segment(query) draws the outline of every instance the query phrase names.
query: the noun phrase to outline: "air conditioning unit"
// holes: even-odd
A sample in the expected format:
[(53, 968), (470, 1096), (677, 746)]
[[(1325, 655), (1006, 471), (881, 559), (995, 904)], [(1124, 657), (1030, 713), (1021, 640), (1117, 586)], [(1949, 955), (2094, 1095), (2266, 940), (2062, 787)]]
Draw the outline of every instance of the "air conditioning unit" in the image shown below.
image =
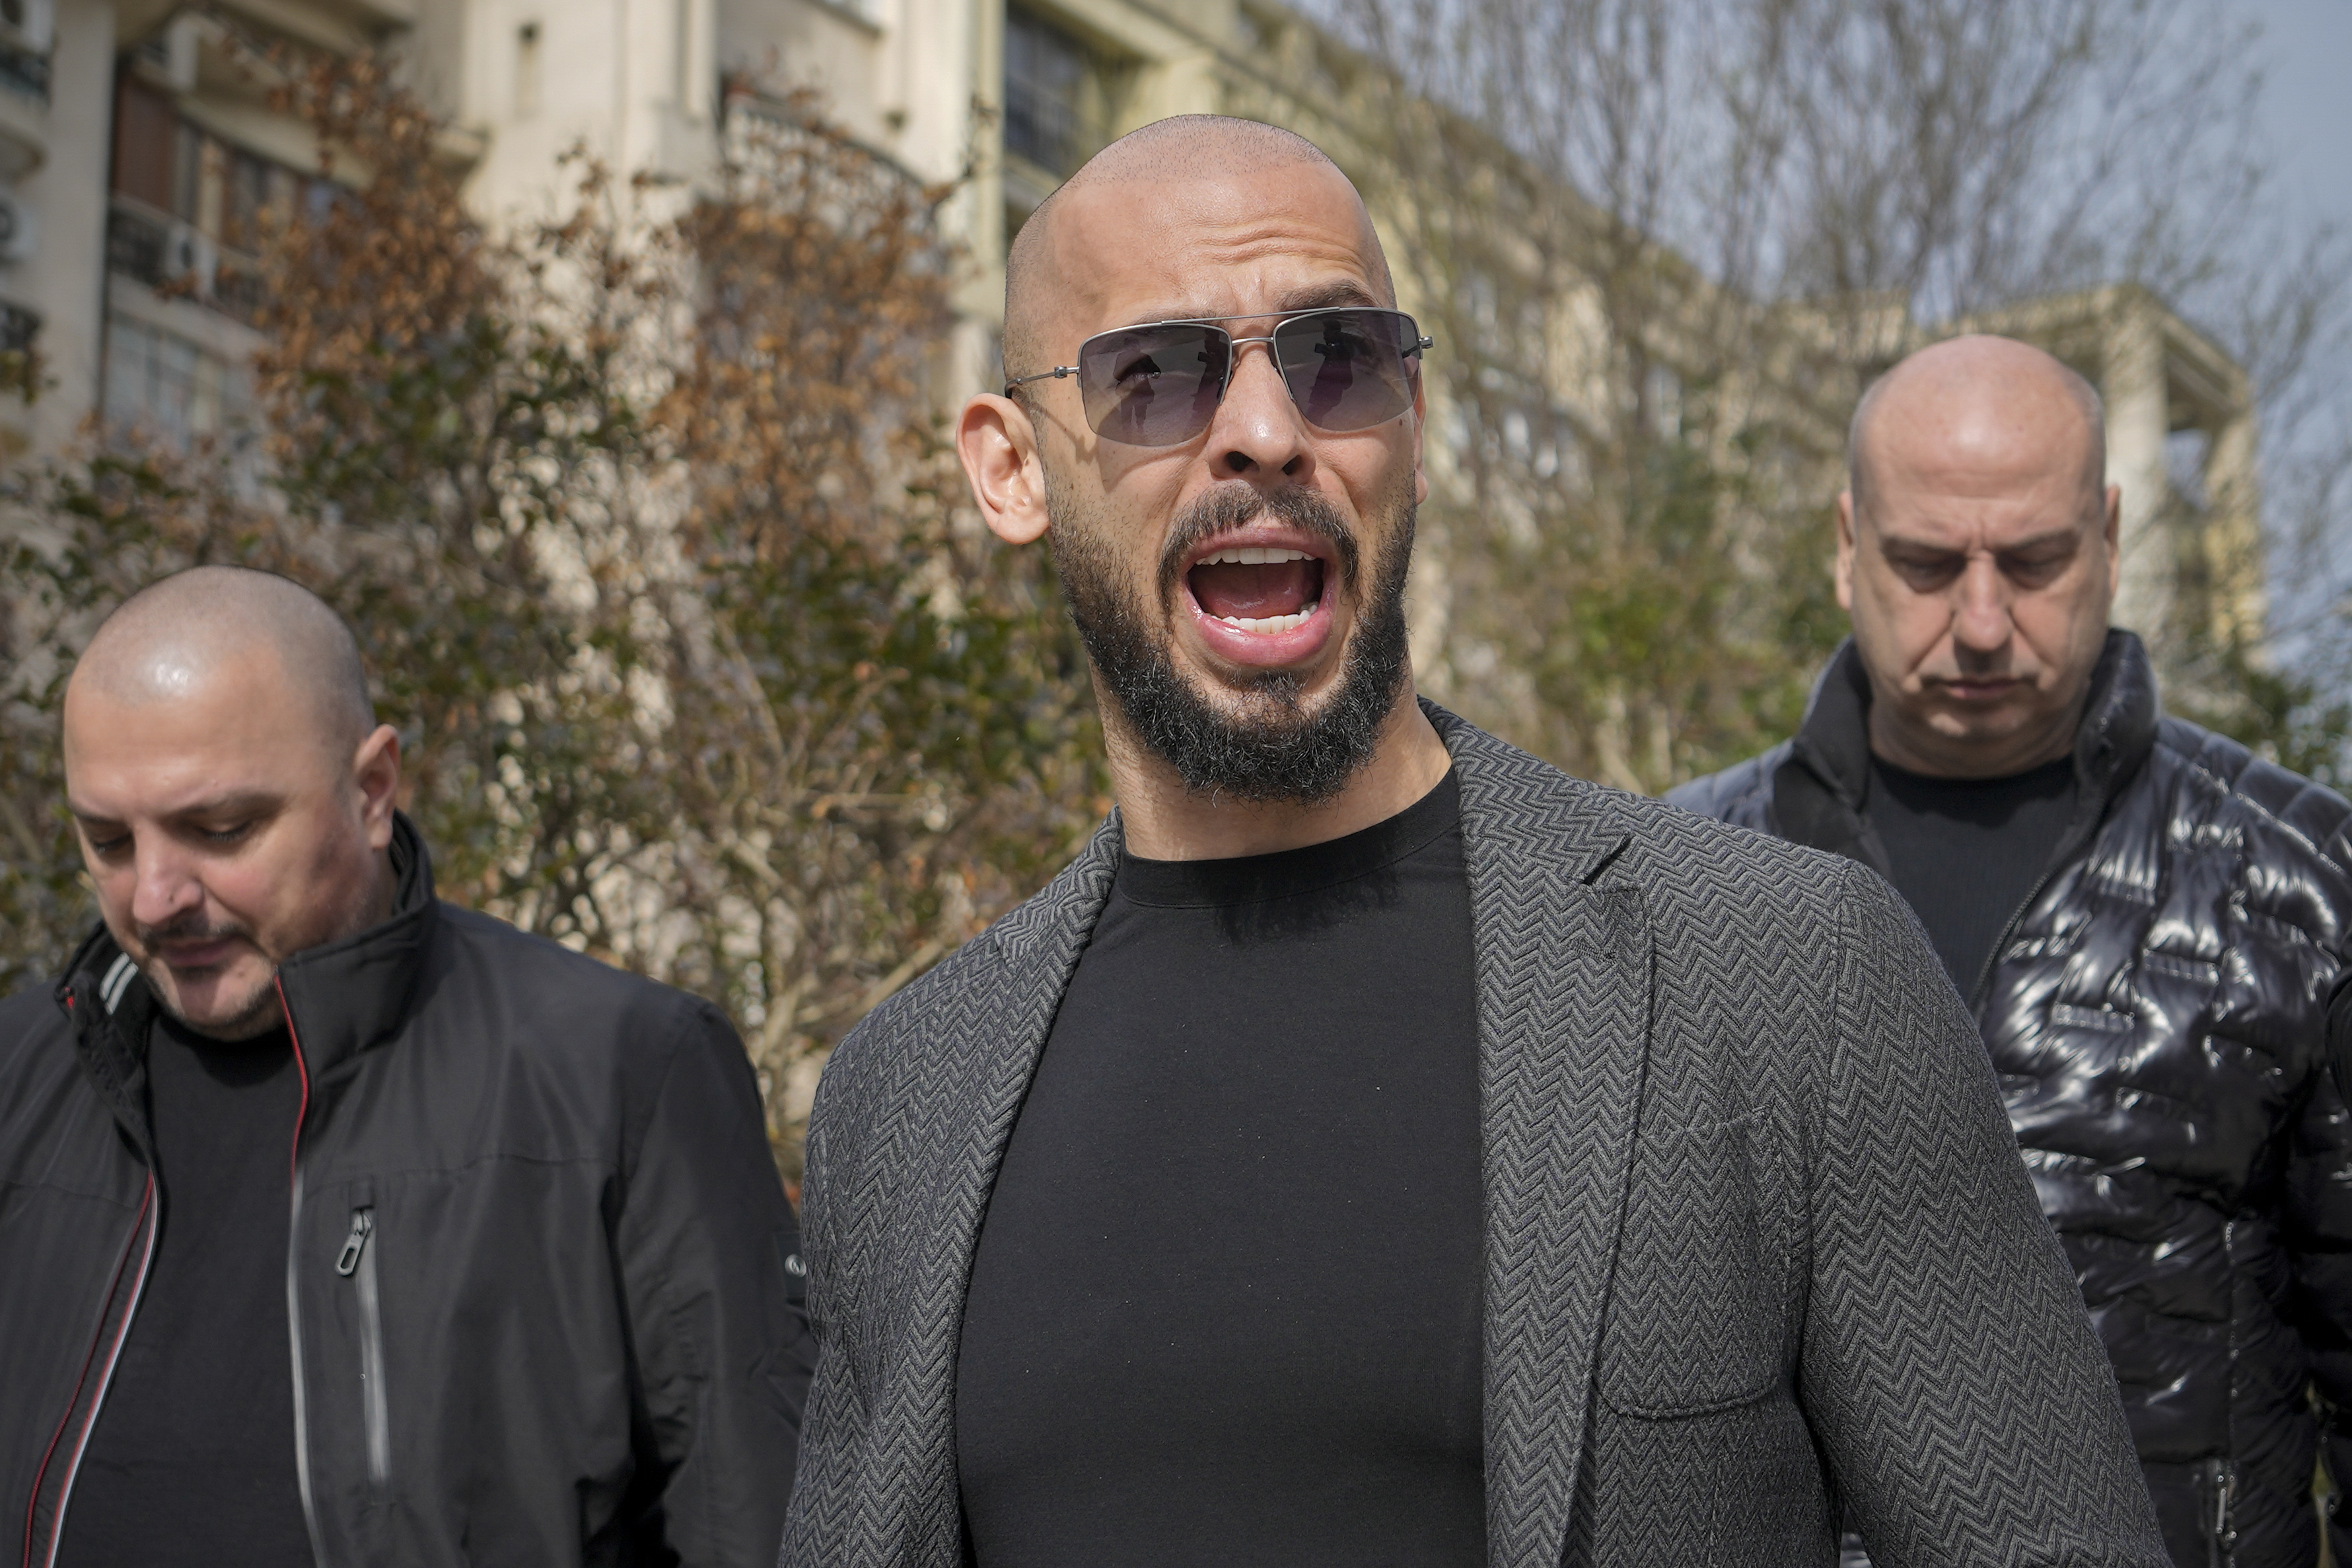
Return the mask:
[(0, 45), (21, 49), (37, 55), (47, 55), (54, 41), (54, 0), (0, 0)]
[(0, 190), (0, 261), (17, 262), (27, 259), (34, 254), (37, 239), (36, 210), (14, 191)]
[(211, 293), (217, 267), (217, 250), (213, 241), (192, 226), (183, 223), (173, 225), (166, 237), (161, 268), (167, 280), (191, 279), (194, 293), (204, 297)]

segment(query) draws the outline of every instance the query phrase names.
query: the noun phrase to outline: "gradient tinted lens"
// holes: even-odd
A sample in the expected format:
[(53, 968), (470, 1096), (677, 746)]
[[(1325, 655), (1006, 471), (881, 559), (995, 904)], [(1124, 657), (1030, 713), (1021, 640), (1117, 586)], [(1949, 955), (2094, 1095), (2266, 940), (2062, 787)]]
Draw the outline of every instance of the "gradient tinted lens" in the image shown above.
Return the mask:
[(1293, 399), (1308, 422), (1325, 430), (1344, 432), (1367, 428), (1400, 416), (1411, 405), (1412, 390), (1406, 344), (1418, 344), (1418, 330), (1411, 319), (1398, 312), (1369, 309), (1338, 309), (1304, 315), (1282, 322), (1274, 332), (1273, 352)]
[(1098, 334), (1080, 346), (1079, 378), (1088, 426), (1106, 439), (1146, 447), (1181, 445), (1209, 426), (1223, 395), (1232, 362), (1232, 340), (1223, 330), (1206, 325), (1141, 325)]

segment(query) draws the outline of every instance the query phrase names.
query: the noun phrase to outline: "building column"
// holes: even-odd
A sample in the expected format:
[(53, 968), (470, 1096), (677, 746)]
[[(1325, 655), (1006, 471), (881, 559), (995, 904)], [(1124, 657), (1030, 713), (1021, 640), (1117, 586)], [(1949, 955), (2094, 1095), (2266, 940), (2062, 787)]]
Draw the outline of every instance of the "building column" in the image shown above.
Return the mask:
[(2110, 622), (2154, 639), (2162, 634), (2170, 613), (2178, 566), (2168, 516), (2170, 497), (2165, 449), (2169, 428), (2161, 327), (2146, 301), (2128, 290), (2116, 300), (2106, 341), (2100, 390), (2105, 407), (2107, 476), (2122, 490), (2119, 542), (2122, 573)]
[(52, 454), (69, 444), (101, 396), (107, 229), (116, 44), (114, 9), (110, 0), (60, 0), (56, 7), (47, 162), (18, 186), (17, 195), (37, 216), (38, 229), (29, 256), (10, 267), (5, 288), (45, 318), (37, 345), (53, 384), (28, 412), (33, 449)]
[(2267, 609), (2266, 561), (2261, 529), (2256, 420), (2252, 410), (2243, 404), (2213, 433), (2203, 475), (2209, 510), (2203, 542), (2211, 587), (2211, 631), (2217, 641), (2259, 647), (2265, 631)]

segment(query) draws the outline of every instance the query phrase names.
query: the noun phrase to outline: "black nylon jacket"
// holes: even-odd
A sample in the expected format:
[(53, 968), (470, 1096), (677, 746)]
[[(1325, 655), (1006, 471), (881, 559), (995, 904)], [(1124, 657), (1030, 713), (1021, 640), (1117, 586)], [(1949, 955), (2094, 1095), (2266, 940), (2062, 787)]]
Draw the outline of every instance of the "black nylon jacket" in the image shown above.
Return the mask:
[[(2352, 804), (2217, 735), (2159, 711), (2152, 670), (2137, 637), (2110, 631), (2074, 748), (2079, 809), (2039, 883), (2012, 917), (1968, 998), (1994, 1063), (2025, 1161), (2111, 1359), (2169, 1551), (2181, 1568), (2303, 1568), (2318, 1561), (2319, 1535), (2308, 1501), (2315, 1451), (2324, 1441), (2331, 1475), (2352, 1482), (2352, 1449), (2337, 1412), (2352, 1398), (2352, 1120), (2341, 1087), (2349, 990), (2338, 991), (2352, 945)], [(1793, 740), (1666, 797), (1695, 812), (1850, 857), (1885, 875), (1888, 860), (1868, 818), (1867, 681), (1850, 642), (1831, 660)], [(2336, 1562), (2352, 1561), (2352, 1531), (2329, 1524)]]
[[(395, 829), (396, 912), (381, 926), (289, 959), (278, 973), (304, 1086), (303, 1110), (288, 1132), (292, 1207), (287, 1268), (299, 1481), (319, 1564), (768, 1564), (781, 1532), (810, 1365), (797, 1228), (768, 1152), (754, 1076), (731, 1026), (709, 1005), (435, 900), (424, 847), (404, 817)], [(134, 1314), (171, 1199), (149, 1156), (144, 1055), (155, 1003), (101, 926), (50, 994), (26, 993), (0, 1004), (0, 1497), (9, 1501), (7, 1560), (47, 1568), (70, 1516), (74, 1474)]]

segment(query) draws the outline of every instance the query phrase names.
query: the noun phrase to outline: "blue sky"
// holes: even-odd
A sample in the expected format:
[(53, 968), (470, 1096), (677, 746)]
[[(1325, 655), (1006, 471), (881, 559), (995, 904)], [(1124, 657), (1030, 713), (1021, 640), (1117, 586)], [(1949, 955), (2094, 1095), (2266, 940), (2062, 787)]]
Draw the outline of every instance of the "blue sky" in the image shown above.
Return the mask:
[(2352, 229), (2352, 0), (2238, 0), (2244, 13), (2261, 22), (2265, 32), (2258, 49), (2266, 66), (2262, 111), (2278, 160), (2281, 194)]

